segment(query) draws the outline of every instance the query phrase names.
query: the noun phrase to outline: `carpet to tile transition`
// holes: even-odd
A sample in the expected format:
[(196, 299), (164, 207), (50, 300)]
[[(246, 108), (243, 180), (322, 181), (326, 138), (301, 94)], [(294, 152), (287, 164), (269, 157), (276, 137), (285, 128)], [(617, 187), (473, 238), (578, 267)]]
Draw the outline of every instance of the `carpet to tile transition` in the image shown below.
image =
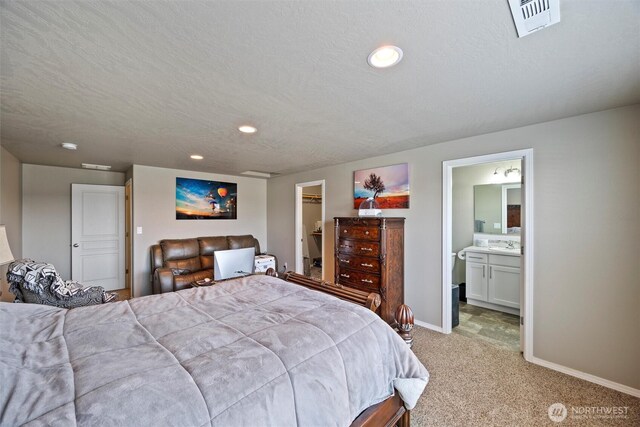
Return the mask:
[[(416, 407), (411, 412), (411, 426), (424, 426), (591, 426), (611, 425), (628, 426), (640, 426), (640, 399), (536, 365), (526, 362), (519, 353), (496, 347), (486, 342), (455, 334), (445, 335), (418, 326), (414, 330), (414, 352), (430, 372), (430, 381)], [(626, 416), (578, 416), (572, 414), (572, 407), (579, 411), (586, 411), (585, 407), (611, 408), (615, 407), (617, 412), (626, 412)], [(565, 420), (558, 423), (551, 421), (548, 414), (549, 405), (561, 402), (567, 409), (568, 414)]]

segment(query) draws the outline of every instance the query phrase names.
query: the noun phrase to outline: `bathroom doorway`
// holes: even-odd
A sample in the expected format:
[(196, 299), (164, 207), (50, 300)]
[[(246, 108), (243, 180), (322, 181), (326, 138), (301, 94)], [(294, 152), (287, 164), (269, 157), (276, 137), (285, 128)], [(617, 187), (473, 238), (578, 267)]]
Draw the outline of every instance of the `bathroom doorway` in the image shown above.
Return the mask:
[(443, 333), (451, 333), (456, 319), (461, 325), (453, 332), (487, 341), (497, 346), (523, 352), (528, 361), (532, 354), (532, 264), (533, 256), (532, 232), (533, 228), (532, 149), (509, 152), (443, 162)]
[(318, 181), (296, 184), (296, 260), (295, 272), (319, 280), (323, 279), (324, 264), (323, 260), (325, 235), (324, 231), (325, 213), (324, 180)]

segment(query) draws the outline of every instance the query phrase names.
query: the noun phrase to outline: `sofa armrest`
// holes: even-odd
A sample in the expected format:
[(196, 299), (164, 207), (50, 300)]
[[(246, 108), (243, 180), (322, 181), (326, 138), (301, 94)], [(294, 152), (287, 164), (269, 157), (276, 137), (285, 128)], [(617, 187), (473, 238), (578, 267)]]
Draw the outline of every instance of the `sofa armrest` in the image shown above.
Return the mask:
[(158, 268), (154, 271), (153, 280), (153, 294), (159, 294), (174, 291), (174, 277), (173, 272), (171, 268)]

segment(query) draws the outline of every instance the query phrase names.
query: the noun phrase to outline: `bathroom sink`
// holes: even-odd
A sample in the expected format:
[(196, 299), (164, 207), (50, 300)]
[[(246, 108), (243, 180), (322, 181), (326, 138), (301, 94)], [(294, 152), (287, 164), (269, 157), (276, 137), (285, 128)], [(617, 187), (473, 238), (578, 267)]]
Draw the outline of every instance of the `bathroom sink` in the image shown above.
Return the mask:
[(492, 250), (501, 251), (517, 253), (519, 252), (519, 248), (515, 248), (499, 247), (491, 246), (487, 249)]

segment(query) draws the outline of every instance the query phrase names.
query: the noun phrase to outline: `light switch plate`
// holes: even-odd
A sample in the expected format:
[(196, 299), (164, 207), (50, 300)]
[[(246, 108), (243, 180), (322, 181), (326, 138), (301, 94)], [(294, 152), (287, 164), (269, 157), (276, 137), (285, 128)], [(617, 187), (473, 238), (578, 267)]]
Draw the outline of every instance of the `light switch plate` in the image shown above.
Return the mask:
[(138, 235), (142, 235), (143, 233), (142, 227), (138, 226), (136, 230), (136, 231)]

